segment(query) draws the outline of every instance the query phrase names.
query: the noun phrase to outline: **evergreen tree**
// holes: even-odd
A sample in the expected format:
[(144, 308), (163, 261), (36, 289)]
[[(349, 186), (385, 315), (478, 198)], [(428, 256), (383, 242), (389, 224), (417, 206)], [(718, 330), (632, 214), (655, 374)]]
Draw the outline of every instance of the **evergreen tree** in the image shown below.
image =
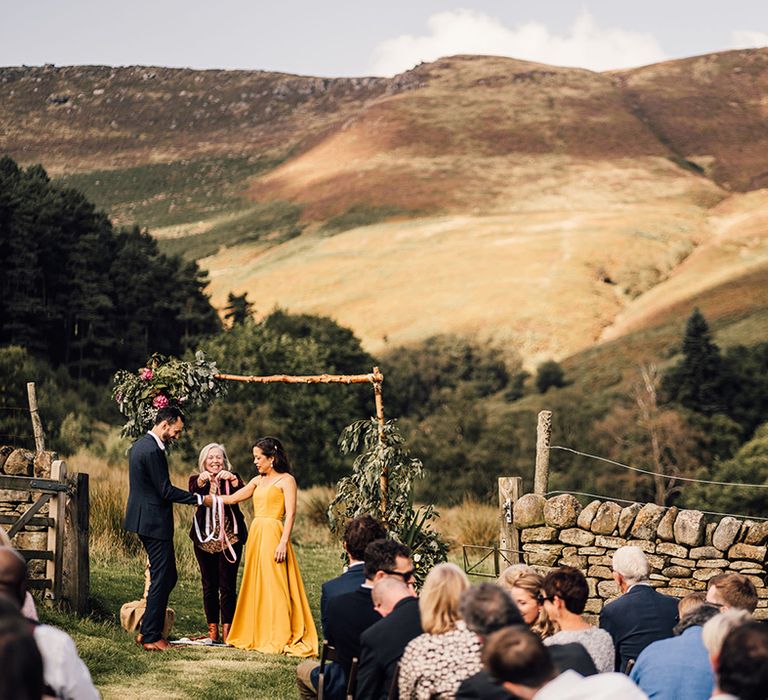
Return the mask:
[(240, 295), (236, 295), (231, 292), (229, 292), (224, 317), (231, 328), (237, 325), (242, 325), (252, 317), (254, 304), (247, 300), (247, 292)]
[(727, 406), (727, 371), (718, 346), (713, 342), (709, 325), (697, 307), (687, 321), (683, 343), (683, 358), (680, 363), (667, 372), (662, 383), (662, 387), (668, 401), (679, 404), (695, 412), (707, 415), (724, 412)]

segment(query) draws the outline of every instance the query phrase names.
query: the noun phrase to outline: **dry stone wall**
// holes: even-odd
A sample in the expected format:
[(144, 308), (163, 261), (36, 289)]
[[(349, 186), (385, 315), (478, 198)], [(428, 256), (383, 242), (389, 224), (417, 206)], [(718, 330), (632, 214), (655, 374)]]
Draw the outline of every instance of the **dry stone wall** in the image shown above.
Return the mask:
[(651, 567), (650, 583), (661, 592), (679, 598), (693, 591), (706, 590), (708, 580), (721, 573), (734, 571), (746, 575), (756, 586), (759, 598), (756, 617), (768, 620), (768, 589), (765, 584), (765, 567), (768, 537), (768, 523), (726, 517), (711, 523), (701, 511), (639, 503), (623, 506), (613, 502), (595, 500), (583, 507), (573, 495), (560, 495), (547, 499), (537, 494), (526, 494), (514, 504), (513, 523), (520, 533), (520, 541), (526, 563), (544, 569), (565, 565), (580, 568), (587, 577), (590, 595), (586, 609), (587, 614), (596, 615), (608, 601), (618, 596), (619, 591), (612, 577), (611, 557), (616, 549), (625, 545), (636, 545), (646, 553)]
[[(11, 476), (34, 477), (46, 479), (50, 478), (52, 462), (58, 458), (55, 452), (41, 452), (36, 454), (30, 451), (9, 446), (0, 446), (0, 474)], [(17, 518), (27, 511), (40, 496), (39, 492), (0, 488), (0, 514)], [(48, 535), (46, 525), (27, 525), (13, 539), (12, 544), (20, 550), (47, 550)], [(46, 565), (44, 560), (33, 559), (28, 562), (31, 579), (44, 578)], [(49, 515), (49, 503), (46, 503), (36, 515), (43, 517)], [(8, 524), (0, 524), (7, 531), (12, 527)]]

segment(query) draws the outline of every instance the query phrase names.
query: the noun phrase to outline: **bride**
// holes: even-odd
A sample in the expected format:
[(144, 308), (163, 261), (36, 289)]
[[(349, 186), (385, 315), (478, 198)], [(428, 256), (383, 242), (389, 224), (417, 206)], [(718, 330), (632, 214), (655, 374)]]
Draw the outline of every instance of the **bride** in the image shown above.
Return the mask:
[(272, 436), (258, 439), (253, 446), (253, 456), (259, 475), (233, 494), (220, 497), (226, 506), (252, 498), (254, 517), (249, 529), (245, 555), (244, 572), (235, 612), (227, 642), (235, 647), (300, 657), (316, 656), (318, 651), (318, 637), (290, 538), (296, 514), (297, 485), (282, 443)]

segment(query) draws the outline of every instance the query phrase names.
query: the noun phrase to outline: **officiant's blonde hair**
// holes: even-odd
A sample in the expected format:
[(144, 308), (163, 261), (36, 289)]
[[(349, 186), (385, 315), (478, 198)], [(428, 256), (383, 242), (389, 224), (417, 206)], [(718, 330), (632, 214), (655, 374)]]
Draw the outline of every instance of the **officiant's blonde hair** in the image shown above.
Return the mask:
[(224, 461), (224, 465), (223, 469), (230, 471), (232, 470), (230, 462), (225, 448), (223, 444), (215, 443), (209, 443), (202, 448), (199, 454), (198, 464), (200, 473), (206, 471), (205, 466), (205, 462), (211, 449), (216, 448), (220, 449), (222, 452)]

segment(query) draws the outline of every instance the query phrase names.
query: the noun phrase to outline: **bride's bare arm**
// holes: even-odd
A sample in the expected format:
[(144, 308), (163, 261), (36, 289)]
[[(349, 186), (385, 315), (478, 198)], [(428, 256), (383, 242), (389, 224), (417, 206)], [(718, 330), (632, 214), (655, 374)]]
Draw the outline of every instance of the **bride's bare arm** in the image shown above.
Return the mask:
[(255, 477), (240, 489), (229, 495), (221, 495), (220, 497), (223, 503), (227, 505), (235, 504), (246, 500), (252, 496), (258, 482), (259, 477)]
[(293, 476), (288, 474), (284, 480), (282, 489), (285, 507), (285, 517), (282, 536), (275, 553), (275, 561), (280, 562), (284, 561), (286, 557), (287, 547), (294, 524), (296, 512), (297, 492), (297, 487), (296, 482)]

